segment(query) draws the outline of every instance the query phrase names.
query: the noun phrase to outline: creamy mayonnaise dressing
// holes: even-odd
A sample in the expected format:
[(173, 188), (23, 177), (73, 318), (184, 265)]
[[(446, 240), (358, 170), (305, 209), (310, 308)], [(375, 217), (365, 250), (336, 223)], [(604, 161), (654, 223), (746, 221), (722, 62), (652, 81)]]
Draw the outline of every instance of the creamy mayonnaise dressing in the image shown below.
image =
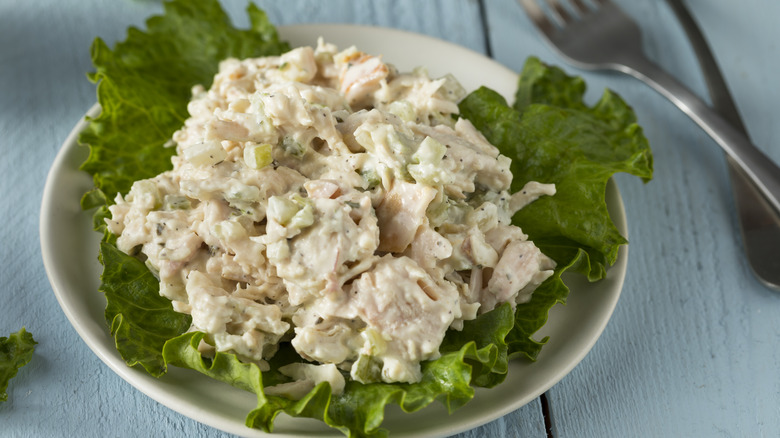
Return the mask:
[(134, 184), (128, 194), (117, 196), (108, 225), (122, 251), (142, 255), (160, 281), (160, 294), (172, 300), (175, 310), (192, 315), (192, 329), (208, 333), (202, 350), (230, 351), (265, 368), (281, 342), (288, 341), (308, 362), (282, 369), (296, 381), (276, 388), (276, 392), (296, 397), (320, 381), (328, 381), (337, 393), (345, 385), (339, 368), (358, 381), (415, 382), (421, 378), (420, 361), (437, 358), (444, 333), (507, 301), (514, 305), (528, 301), (534, 289), (551, 274), (554, 264), (510, 220), (515, 211), (540, 196), (554, 194), (554, 185), (531, 182), (518, 194), (510, 194), (510, 159), (502, 155), (465, 119), (454, 117), (465, 90), (450, 76), (431, 80), (423, 69), (403, 74), (380, 59), (352, 48), (342, 51), (320, 41), (317, 48), (299, 47), (279, 57), (223, 61), (210, 90), (196, 85), (188, 110), (191, 116), (173, 137), (177, 150), (172, 170)]

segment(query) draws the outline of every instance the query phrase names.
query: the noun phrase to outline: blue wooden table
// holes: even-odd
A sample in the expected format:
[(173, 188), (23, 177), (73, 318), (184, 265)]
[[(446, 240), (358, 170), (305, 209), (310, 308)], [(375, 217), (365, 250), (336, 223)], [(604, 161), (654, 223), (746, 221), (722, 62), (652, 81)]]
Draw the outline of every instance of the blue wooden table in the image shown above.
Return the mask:
[[(655, 152), (655, 180), (645, 186), (634, 178), (616, 177), (626, 205), (631, 242), (627, 277), (621, 299), (605, 332), (585, 360), (541, 398), (506, 416), (459, 436), (620, 437), (635, 436), (780, 437), (780, 294), (761, 287), (744, 261), (723, 154), (701, 130), (667, 101), (636, 80), (614, 74), (576, 72), (586, 77), (592, 99), (609, 86), (633, 105)], [(128, 25), (141, 26), (145, 18), (162, 10), (159, 2), (148, 0), (0, 1), (0, 292), (0, 337), (26, 326), (39, 342), (33, 360), (10, 382), (10, 401), (0, 404), (0, 437), (61, 437), (224, 436), (221, 432), (183, 416), (155, 402), (119, 378), (89, 350), (60, 310), (46, 277), (41, 257), (38, 222), (42, 190), (49, 166), (70, 129), (95, 101), (94, 87), (84, 76), (91, 69), (89, 46), (96, 35), (110, 43), (124, 38)], [(564, 65), (543, 43), (515, 0), (440, 0), (364, 1), (270, 0), (257, 2), (276, 24), (327, 22), (371, 24), (405, 29), (445, 39), (490, 56), (517, 71), (527, 55), (534, 54), (549, 62)], [(780, 79), (780, 31), (777, 27), (780, 2), (761, 0), (688, 0), (688, 5), (710, 41), (755, 143), (780, 163)], [(647, 54), (702, 96), (705, 85), (684, 34), (664, 0), (633, 1), (619, 1), (628, 13), (641, 20)], [(243, 18), (244, 1), (224, 1), (226, 9)]]

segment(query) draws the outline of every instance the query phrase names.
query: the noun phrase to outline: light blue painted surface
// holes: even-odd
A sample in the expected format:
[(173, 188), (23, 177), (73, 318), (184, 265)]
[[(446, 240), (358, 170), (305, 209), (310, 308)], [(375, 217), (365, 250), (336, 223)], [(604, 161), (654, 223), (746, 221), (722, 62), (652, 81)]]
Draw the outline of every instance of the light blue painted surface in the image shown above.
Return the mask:
[[(780, 437), (780, 296), (757, 285), (742, 257), (722, 154), (696, 126), (654, 92), (632, 79), (614, 74), (586, 73), (592, 98), (607, 86), (620, 92), (635, 108), (656, 155), (656, 179), (646, 186), (631, 178), (618, 177), (629, 220), (631, 246), (627, 279), (618, 307), (602, 338), (581, 364), (549, 392), (555, 437), (695, 436)], [(111, 42), (123, 38), (127, 25), (141, 25), (146, 17), (161, 10), (158, 2), (135, 0), (58, 2), (53, 0), (22, 2), (0, 0), (0, 224), (0, 336), (26, 326), (40, 342), (33, 360), (10, 384), (10, 401), (0, 405), (0, 437), (225, 436), (161, 406), (117, 377), (84, 345), (59, 308), (44, 273), (39, 246), (37, 217), (46, 174), (59, 146), (77, 120), (94, 102), (94, 87), (83, 78), (90, 67), (88, 48), (95, 35)], [(689, 5), (711, 42), (755, 143), (780, 162), (780, 125), (775, 106), (779, 100), (780, 31), (776, 30), (780, 1), (688, 0)], [(275, 23), (346, 22), (396, 27), (437, 36), (484, 53), (485, 41), (477, 1), (359, 1), (259, 1)], [(626, 11), (641, 18), (648, 54), (700, 94), (705, 88), (683, 34), (663, 1), (623, 2)], [(485, 0), (492, 52), (497, 60), (518, 71), (526, 55), (535, 54), (547, 61), (562, 64), (540, 40), (514, 0)], [(461, 436), (545, 436), (539, 400), (505, 417)], [(225, 5), (238, 16), (243, 9), (244, 1), (230, 1)]]

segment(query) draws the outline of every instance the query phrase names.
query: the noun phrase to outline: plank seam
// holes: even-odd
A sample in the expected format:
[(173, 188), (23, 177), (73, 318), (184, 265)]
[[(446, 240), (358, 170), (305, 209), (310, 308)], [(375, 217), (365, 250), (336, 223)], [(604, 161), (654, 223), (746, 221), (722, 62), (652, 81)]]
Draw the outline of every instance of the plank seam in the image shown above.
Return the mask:
[(543, 415), (546, 434), (546, 438), (554, 438), (552, 419), (552, 415), (548, 399), (547, 398), (546, 393), (542, 393), (539, 397)]
[(478, 0), (478, 6), (484, 42), (485, 49), (485, 53), (489, 58), (493, 58), (491, 39), (490, 36), (488, 18), (485, 3), (486, 0)]

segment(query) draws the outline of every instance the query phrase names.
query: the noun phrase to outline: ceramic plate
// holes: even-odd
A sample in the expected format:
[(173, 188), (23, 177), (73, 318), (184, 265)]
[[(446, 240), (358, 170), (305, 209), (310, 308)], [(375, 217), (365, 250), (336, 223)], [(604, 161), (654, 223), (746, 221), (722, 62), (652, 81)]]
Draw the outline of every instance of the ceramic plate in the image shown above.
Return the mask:
[[(77, 134), (86, 126), (82, 120), (65, 141), (50, 171), (44, 190), (40, 226), (42, 250), (45, 267), (55, 294), (65, 314), (88, 346), (115, 372), (139, 390), (166, 406), (198, 421), (230, 433), (248, 436), (268, 436), (264, 433), (244, 427), (245, 415), (257, 405), (255, 395), (231, 387), (191, 371), (173, 367), (167, 375), (159, 379), (151, 377), (142, 370), (127, 367), (116, 351), (103, 315), (106, 299), (97, 291), (101, 267), (97, 261), (99, 235), (91, 230), (91, 212), (83, 212), (79, 206), (80, 196), (93, 187), (91, 177), (77, 169), (87, 156), (87, 148), (77, 145)], [(625, 274), (627, 253), (623, 247), (618, 261), (605, 280), (592, 284), (578, 278), (566, 279), (572, 290), (567, 306), (556, 306), (538, 337), (551, 336), (535, 364), (522, 360), (511, 361), (507, 381), (492, 389), (477, 389), (475, 399), (450, 416), (442, 404), (436, 403), (414, 414), (404, 414), (397, 407), (389, 406), (383, 427), (389, 428), (392, 436), (446, 436), (479, 426), (515, 410), (537, 397), (565, 376), (590, 350), (603, 330), (617, 302)], [(512, 101), (517, 74), (482, 55), (444, 41), (416, 34), (383, 28), (337, 25), (305, 25), (279, 28), (282, 36), (294, 46), (315, 45), (319, 35), (343, 48), (355, 44), (368, 53), (379, 54), (402, 71), (425, 65), (432, 77), (453, 73), (469, 91), (486, 84)], [(316, 420), (296, 419), (280, 415), (277, 419), (273, 436), (343, 436)], [(608, 201), (614, 221), (623, 234), (627, 232), (622, 202), (614, 184), (609, 184)]]

